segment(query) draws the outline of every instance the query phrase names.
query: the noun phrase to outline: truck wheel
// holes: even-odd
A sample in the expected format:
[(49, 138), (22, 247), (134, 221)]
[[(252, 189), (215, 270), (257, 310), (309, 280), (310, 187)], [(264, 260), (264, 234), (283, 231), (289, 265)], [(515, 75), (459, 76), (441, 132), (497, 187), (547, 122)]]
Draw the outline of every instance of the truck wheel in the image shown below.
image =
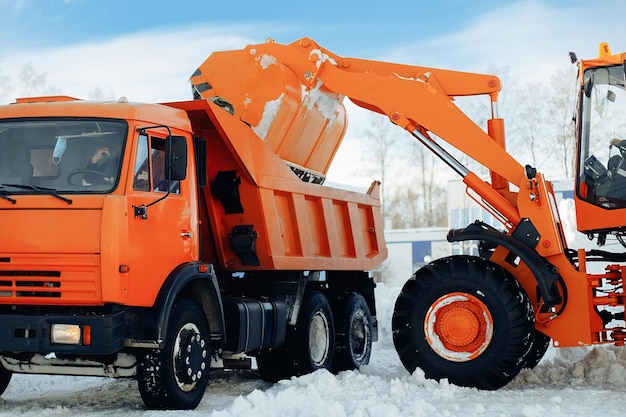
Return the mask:
[(335, 345), (335, 330), (332, 312), (327, 299), (320, 291), (312, 291), (305, 297), (301, 311), (298, 320), (295, 341), (295, 349), (298, 365), (298, 375), (306, 374), (322, 368), (329, 369), (333, 361)]
[(168, 327), (164, 348), (160, 350), (156, 349), (149, 352), (138, 362), (137, 373), (138, 384), (141, 396), (147, 408), (152, 409), (192, 409), (196, 408), (203, 396), (209, 379), (210, 359), (211, 355), (210, 346), (210, 334), (206, 317), (202, 309), (196, 302), (186, 299), (179, 302), (172, 310)]
[(2, 395), (5, 391), (9, 384), (13, 373), (2, 366), (0, 364), (0, 395)]
[(337, 324), (337, 345), (333, 370), (337, 372), (344, 370), (350, 370), (357, 369), (361, 366), (369, 363), (372, 348), (373, 334), (373, 327), (371, 313), (369, 308), (365, 299), (361, 294), (353, 293), (348, 298), (342, 315)]
[(551, 343), (551, 338), (543, 333), (535, 329), (531, 346), (528, 352), (524, 358), (523, 368), (534, 369), (539, 363), (549, 348)]
[(305, 295), (295, 328), (288, 328), (287, 341), (284, 347), (272, 351), (259, 353), (257, 357), (257, 366), (259, 373), (264, 380), (275, 382), (281, 379), (307, 374), (322, 368), (329, 369), (333, 362), (335, 343), (335, 331), (333, 317), (327, 298), (320, 291), (313, 291)]
[(477, 257), (463, 256), (453, 256), (437, 260), (418, 270), (403, 288), (396, 302), (392, 322), (394, 344), (404, 366), (411, 373), (419, 366), (425, 373), (426, 377), (438, 380), (444, 378), (457, 385), (487, 389), (497, 389), (505, 385), (517, 375), (522, 367), (524, 358), (530, 347), (534, 330), (534, 322), (531, 305), (526, 294), (516, 280), (506, 271), (495, 263)]

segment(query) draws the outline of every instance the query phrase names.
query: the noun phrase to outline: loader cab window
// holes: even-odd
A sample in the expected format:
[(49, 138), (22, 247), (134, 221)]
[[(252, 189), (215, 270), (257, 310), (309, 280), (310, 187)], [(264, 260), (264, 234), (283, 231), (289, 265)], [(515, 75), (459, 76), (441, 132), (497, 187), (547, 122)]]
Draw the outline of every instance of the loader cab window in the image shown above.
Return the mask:
[(165, 193), (169, 189), (170, 193), (176, 194), (180, 194), (180, 186), (179, 181), (167, 181), (165, 169), (165, 139), (157, 137), (140, 134), (138, 141), (135, 163), (133, 187), (138, 191), (149, 191)]
[(626, 206), (626, 104), (625, 73), (623, 65), (589, 69), (585, 73), (579, 108), (579, 130), (578, 153), (579, 161), (577, 185), (577, 191), (580, 198), (608, 209)]

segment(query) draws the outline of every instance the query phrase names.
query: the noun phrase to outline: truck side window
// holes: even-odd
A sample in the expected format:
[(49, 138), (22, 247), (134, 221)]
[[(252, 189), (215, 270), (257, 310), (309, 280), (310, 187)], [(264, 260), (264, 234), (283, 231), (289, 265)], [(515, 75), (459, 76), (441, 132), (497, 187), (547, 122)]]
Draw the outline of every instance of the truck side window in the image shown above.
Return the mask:
[(161, 191), (163, 192), (167, 191), (167, 182), (165, 172), (165, 140), (152, 137), (151, 144), (151, 155), (153, 171), (152, 172), (152, 178), (153, 182), (152, 186), (154, 191)]
[(133, 185), (134, 190), (143, 191), (150, 191), (150, 178), (149, 174), (150, 170), (148, 156), (148, 137), (145, 135), (140, 135), (137, 143), (137, 147), (134, 172), (133, 177), (134, 178)]
[[(152, 190), (159, 192), (167, 192), (168, 183), (165, 170), (165, 139), (155, 137), (151, 137), (151, 150), (152, 172)], [(170, 185), (170, 193), (179, 194), (180, 190), (179, 181), (171, 181)]]
[[(167, 192), (168, 183), (165, 174), (165, 139), (157, 137), (150, 137), (150, 147), (148, 147), (148, 137), (140, 134), (138, 142), (135, 163), (133, 189), (140, 191), (146, 191)], [(170, 192), (176, 194), (180, 193), (179, 181), (173, 181), (170, 185)]]

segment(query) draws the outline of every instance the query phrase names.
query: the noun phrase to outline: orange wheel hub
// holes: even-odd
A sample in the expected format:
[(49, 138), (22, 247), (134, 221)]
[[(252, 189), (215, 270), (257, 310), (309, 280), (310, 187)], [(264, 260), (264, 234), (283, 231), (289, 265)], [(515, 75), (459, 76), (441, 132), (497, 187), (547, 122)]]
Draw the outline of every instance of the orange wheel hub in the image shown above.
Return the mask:
[(424, 328), (427, 340), (432, 349), (440, 356), (451, 361), (462, 362), (471, 360), (483, 353), (491, 341), (493, 333), (493, 323), (491, 315), (487, 307), (479, 298), (466, 293), (456, 292), (442, 296), (432, 304), (425, 317)]

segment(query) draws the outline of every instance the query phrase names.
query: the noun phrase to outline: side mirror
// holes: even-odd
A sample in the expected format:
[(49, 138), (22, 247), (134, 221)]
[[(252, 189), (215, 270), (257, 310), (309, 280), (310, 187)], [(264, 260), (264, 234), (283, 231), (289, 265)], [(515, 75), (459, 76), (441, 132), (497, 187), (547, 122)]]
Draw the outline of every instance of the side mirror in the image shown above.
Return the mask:
[(175, 181), (184, 180), (186, 177), (188, 152), (187, 151), (187, 144), (184, 136), (171, 136), (171, 144), (166, 151), (165, 165), (166, 173), (171, 173), (170, 180)]
[(594, 85), (594, 79), (592, 75), (585, 83), (584, 86), (584, 93), (587, 98), (589, 98), (591, 97), (591, 93)]

